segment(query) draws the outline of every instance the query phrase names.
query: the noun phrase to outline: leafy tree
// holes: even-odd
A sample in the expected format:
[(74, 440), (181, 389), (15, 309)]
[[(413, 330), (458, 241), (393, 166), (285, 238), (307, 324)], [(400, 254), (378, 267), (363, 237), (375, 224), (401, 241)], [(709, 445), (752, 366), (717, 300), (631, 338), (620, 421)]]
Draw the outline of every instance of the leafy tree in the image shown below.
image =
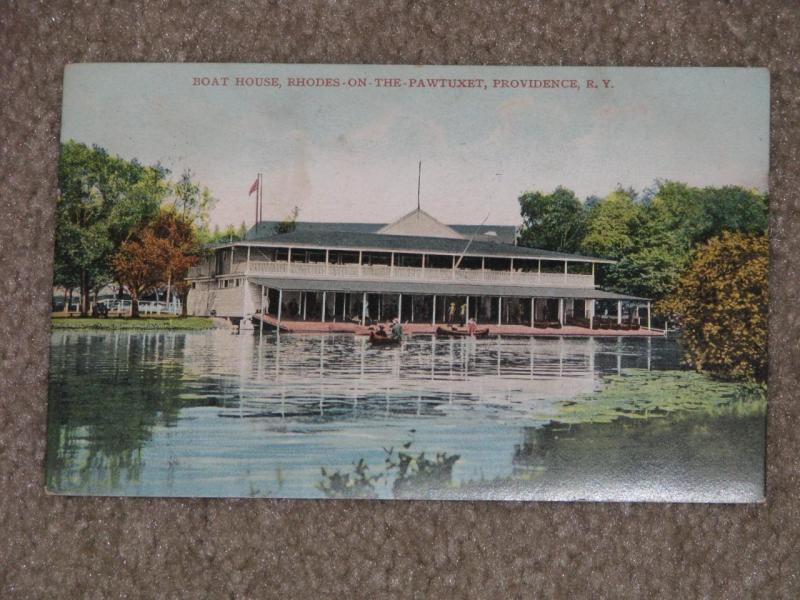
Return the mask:
[(523, 222), (518, 241), (521, 245), (562, 252), (574, 252), (578, 250), (585, 233), (585, 212), (582, 204), (571, 190), (558, 186), (550, 195), (539, 192), (525, 192), (518, 198)]
[(115, 273), (118, 279), (127, 289), (131, 297), (131, 318), (139, 318), (139, 300), (141, 296), (153, 290), (162, 283), (170, 250), (170, 245), (168, 239), (158, 237), (153, 228), (148, 226), (143, 228), (138, 235), (124, 242), (115, 256), (113, 262)]
[[(755, 192), (734, 186), (719, 188), (695, 188), (679, 182), (660, 182), (642, 194), (640, 203), (632, 201), (635, 195), (629, 190), (630, 203), (618, 197), (608, 207), (605, 203), (618, 193), (597, 204), (589, 213), (587, 233), (581, 248), (588, 253), (597, 254), (618, 260), (618, 264), (607, 267), (600, 277), (601, 284), (615, 291), (652, 298), (658, 300), (670, 295), (675, 289), (683, 271), (690, 262), (692, 251), (696, 246), (725, 231), (735, 231), (757, 234), (767, 232), (767, 204), (765, 198)], [(636, 212), (636, 218), (629, 217)]]
[(768, 239), (766, 235), (723, 232), (721, 236), (712, 238), (694, 251), (691, 263), (683, 275), (675, 292), (657, 306), (660, 312), (671, 315), (681, 327), (689, 360), (698, 371), (705, 371), (725, 378), (766, 380), (767, 370)]
[(646, 209), (647, 222), (642, 232), (643, 239), (650, 240), (650, 244), (667, 244), (687, 253), (698, 244), (718, 235), (725, 231), (757, 234), (766, 232), (768, 223), (767, 200), (756, 192), (736, 186), (696, 188), (677, 182), (668, 181), (661, 183), (649, 202)]
[(705, 241), (726, 231), (756, 234), (766, 233), (768, 228), (768, 203), (766, 198), (754, 191), (735, 186), (727, 186), (720, 188), (703, 188), (699, 193), (705, 216), (703, 227), (698, 234), (697, 242)]
[(156, 237), (167, 242), (164, 246), (165, 253), (162, 257), (160, 283), (167, 286), (166, 297), (169, 301), (170, 292), (173, 286), (181, 301), (182, 305), (182, 316), (187, 316), (187, 302), (190, 286), (187, 280), (189, 269), (199, 261), (202, 251), (195, 229), (190, 221), (186, 218), (172, 210), (167, 209), (162, 211), (157, 220), (151, 224), (150, 228)]
[(167, 298), (173, 285), (183, 302), (183, 315), (186, 316), (186, 302), (189, 286), (186, 280), (189, 269), (198, 261), (201, 251), (194, 227), (187, 219), (170, 208), (162, 210), (155, 220), (141, 228), (135, 236), (124, 243), (114, 258), (113, 263), (116, 275), (129, 291), (132, 301), (131, 317), (139, 317), (138, 307), (141, 296), (163, 285), (167, 285)]
[(646, 212), (646, 219), (641, 232), (641, 238), (646, 246), (669, 246), (679, 253), (688, 253), (697, 241), (701, 239), (701, 234), (706, 225), (706, 213), (698, 189), (679, 182), (668, 181), (660, 183), (658, 190), (647, 205)]
[(56, 203), (55, 270), (59, 283), (79, 286), (81, 297), (81, 315), (87, 315), (90, 292), (109, 282), (113, 276), (111, 257), (140, 225), (157, 214), (159, 205), (167, 192), (166, 171), (160, 167), (149, 167), (111, 155), (98, 146), (90, 147), (74, 141), (62, 143), (58, 174), (60, 194)]
[(686, 262), (686, 256), (675, 253), (670, 247), (660, 246), (648, 247), (628, 255), (623, 256), (618, 263), (607, 267), (604, 274), (600, 280), (601, 285), (613, 291), (630, 295), (654, 299), (661, 299), (673, 291), (678, 281)]
[(631, 252), (637, 245), (637, 236), (644, 217), (642, 206), (636, 203), (631, 192), (618, 189), (603, 199), (593, 203), (587, 214), (585, 235), (581, 242), (580, 247), (583, 252), (594, 255), (615, 259), (621, 258)]
[(216, 205), (217, 200), (206, 187), (201, 186), (193, 180), (193, 172), (187, 168), (182, 174), (178, 182), (172, 186), (172, 195), (169, 204), (181, 218), (195, 224), (199, 227), (207, 227), (211, 209)]
[(291, 212), (284, 220), (277, 224), (276, 224), (274, 229), (277, 234), (289, 233), (295, 230), (296, 228), (297, 219), (299, 215), (299, 209), (296, 205)]

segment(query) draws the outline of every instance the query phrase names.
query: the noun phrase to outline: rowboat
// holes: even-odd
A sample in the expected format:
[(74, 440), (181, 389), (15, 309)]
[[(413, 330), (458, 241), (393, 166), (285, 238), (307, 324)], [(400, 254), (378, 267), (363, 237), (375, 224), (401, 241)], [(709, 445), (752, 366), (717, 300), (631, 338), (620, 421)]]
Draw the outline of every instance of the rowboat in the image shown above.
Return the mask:
[(401, 338), (395, 338), (388, 336), (378, 335), (374, 332), (370, 332), (369, 337), (371, 344), (378, 346), (398, 345), (402, 342)]
[[(437, 337), (471, 337), (469, 332), (466, 330), (450, 329), (442, 327), (437, 327), (436, 332)], [(482, 329), (477, 329), (474, 334), (474, 337), (479, 338), (487, 337), (489, 333), (489, 328)]]

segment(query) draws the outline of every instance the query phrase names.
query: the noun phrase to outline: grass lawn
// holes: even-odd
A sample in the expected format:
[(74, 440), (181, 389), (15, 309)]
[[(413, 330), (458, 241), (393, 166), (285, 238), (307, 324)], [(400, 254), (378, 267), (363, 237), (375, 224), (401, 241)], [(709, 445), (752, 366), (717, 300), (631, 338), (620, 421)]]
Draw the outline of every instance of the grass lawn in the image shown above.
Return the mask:
[(133, 319), (129, 317), (85, 318), (70, 316), (53, 316), (51, 320), (53, 330), (201, 330), (214, 328), (213, 319), (206, 317), (189, 317), (179, 318), (168, 316), (150, 316)]

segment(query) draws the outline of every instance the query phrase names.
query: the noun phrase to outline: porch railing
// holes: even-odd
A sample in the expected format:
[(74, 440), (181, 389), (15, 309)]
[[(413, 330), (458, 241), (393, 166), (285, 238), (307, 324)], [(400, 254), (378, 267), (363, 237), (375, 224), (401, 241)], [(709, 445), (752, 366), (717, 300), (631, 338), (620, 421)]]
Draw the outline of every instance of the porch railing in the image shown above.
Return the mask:
[(316, 263), (300, 263), (281, 261), (249, 261), (249, 273), (245, 262), (234, 264), (232, 274), (257, 274), (285, 277), (299, 276), (326, 279), (376, 279), (390, 281), (431, 282), (492, 283), (509, 285), (548, 286), (579, 288), (594, 288), (594, 281), (592, 275), (586, 274), (547, 273), (530, 272), (409, 267), (400, 266)]

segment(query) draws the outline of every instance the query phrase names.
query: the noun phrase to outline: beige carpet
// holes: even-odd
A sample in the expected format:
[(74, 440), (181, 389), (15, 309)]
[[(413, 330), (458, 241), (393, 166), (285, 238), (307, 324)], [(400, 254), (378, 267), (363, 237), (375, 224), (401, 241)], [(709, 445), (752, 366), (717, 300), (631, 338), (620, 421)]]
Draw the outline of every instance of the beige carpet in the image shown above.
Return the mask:
[[(0, 358), (0, 597), (232, 597), (419, 597), (644, 597), (795, 598), (800, 596), (800, 403), (800, 310), (797, 299), (800, 282), (800, 147), (798, 67), (800, 56), (800, 7), (794, 2), (556, 2), (516, 3), (317, 2), (286, 9), (290, 2), (41, 2), (5, 0), (0, 8)], [(422, 63), (559, 65), (744, 65), (769, 67), (772, 73), (772, 193), (773, 285), (767, 503), (763, 506), (358, 502), (124, 500), (47, 497), (43, 492), (49, 304), (62, 69), (66, 63), (83, 61), (188, 61)]]

